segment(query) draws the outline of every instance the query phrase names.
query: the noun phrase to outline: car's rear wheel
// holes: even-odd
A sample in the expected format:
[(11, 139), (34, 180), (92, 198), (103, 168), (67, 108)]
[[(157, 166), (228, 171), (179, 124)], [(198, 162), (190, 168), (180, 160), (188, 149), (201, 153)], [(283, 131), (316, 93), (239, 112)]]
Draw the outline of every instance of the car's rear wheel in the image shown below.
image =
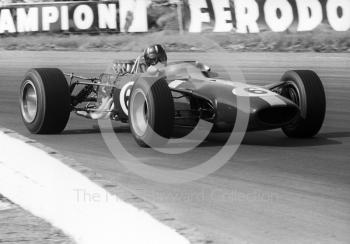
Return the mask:
[(161, 146), (171, 137), (173, 129), (174, 119), (174, 101), (171, 92), (165, 79), (162, 78), (158, 80), (150, 86), (150, 84), (145, 80), (141, 79), (136, 82), (132, 90), (129, 103), (129, 121), (132, 134), (138, 144), (143, 147), (148, 147)]
[(282, 89), (282, 95), (289, 99), (299, 106), (300, 111), (300, 115), (295, 118), (291, 123), (282, 128), (283, 132), (289, 137), (300, 138), (306, 138), (315, 136), (321, 128), (324, 121), (326, 108), (326, 100), (324, 88), (319, 77), (315, 72), (308, 70), (287, 71), (280, 80), (284, 82)]
[(23, 81), (20, 87), (20, 104), (21, 114), (24, 124), (31, 133), (36, 134), (56, 134), (63, 131), (68, 121), (70, 113), (70, 94), (68, 84), (63, 73), (59, 69), (51, 68), (38, 68), (36, 69), (32, 69), (27, 72)]

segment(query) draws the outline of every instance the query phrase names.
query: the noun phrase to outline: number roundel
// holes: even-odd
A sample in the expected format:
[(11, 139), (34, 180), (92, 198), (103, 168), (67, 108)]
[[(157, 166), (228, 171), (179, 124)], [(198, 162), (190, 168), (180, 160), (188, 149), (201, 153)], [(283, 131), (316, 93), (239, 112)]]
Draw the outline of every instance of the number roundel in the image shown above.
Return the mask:
[(121, 90), (119, 95), (119, 99), (120, 105), (122, 109), (126, 116), (127, 114), (128, 116), (128, 112), (129, 100), (131, 95), (131, 91), (134, 84), (134, 82), (129, 82), (123, 86)]
[(276, 95), (276, 94), (266, 89), (259, 87), (248, 87), (244, 86), (246, 87), (238, 87), (232, 90), (233, 94), (237, 96), (248, 97), (258, 97), (267, 96)]

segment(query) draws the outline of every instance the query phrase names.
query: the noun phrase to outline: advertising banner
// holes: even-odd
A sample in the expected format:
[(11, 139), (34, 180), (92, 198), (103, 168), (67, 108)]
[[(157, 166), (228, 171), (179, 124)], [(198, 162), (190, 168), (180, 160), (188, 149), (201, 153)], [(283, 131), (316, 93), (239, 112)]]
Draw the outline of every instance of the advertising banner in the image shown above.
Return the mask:
[(275, 32), (293, 31), (297, 32), (314, 30), (321, 25), (327, 25), (331, 29), (335, 31), (348, 31), (350, 28), (350, 0), (185, 0), (184, 9), (186, 20), (186, 27), (189, 32), (197, 33), (202, 31), (225, 32), (229, 32), (234, 31), (238, 33), (257, 33), (263, 30), (267, 30)]
[[(258, 33), (264, 31), (283, 32), (287, 31), (294, 32), (313, 31), (320, 27), (335, 31), (350, 31), (350, 0), (194, 0), (172, 1), (172, 6), (178, 6), (177, 10), (168, 6), (169, 2), (162, 4), (163, 8), (168, 8), (178, 16), (176, 21), (166, 17), (173, 16), (167, 12), (163, 17), (159, 8), (157, 13), (157, 4), (148, 0), (114, 0), (116, 1), (90, 2), (92, 1), (20, 4), (16, 4), (0, 7), (0, 34), (7, 34), (45, 32), (62, 32), (75, 33), (86, 32), (90, 33), (111, 32), (146, 32), (153, 27), (152, 23), (157, 19), (167, 19), (180, 29), (191, 33), (216, 32)], [(150, 13), (150, 6), (153, 6)]]
[(45, 32), (87, 32), (91, 33), (98, 32), (148, 32), (147, 17), (147, 4), (145, 0), (117, 0), (119, 1), (89, 2), (61, 2), (20, 5), (15, 4), (0, 8), (0, 34), (8, 33)]

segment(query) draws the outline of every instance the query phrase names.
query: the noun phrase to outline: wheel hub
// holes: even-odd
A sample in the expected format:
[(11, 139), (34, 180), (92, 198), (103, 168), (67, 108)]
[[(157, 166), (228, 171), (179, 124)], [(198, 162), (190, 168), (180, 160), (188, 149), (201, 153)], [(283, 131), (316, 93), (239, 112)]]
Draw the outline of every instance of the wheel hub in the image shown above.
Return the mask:
[(148, 124), (148, 105), (145, 93), (140, 89), (138, 89), (134, 91), (134, 96), (133, 94), (132, 99), (130, 102), (130, 108), (131, 114), (130, 114), (132, 126), (133, 126), (135, 133), (139, 136), (143, 136), (146, 132)]
[(21, 110), (24, 120), (28, 123), (32, 123), (35, 119), (37, 114), (38, 100), (36, 89), (32, 81), (28, 80), (24, 83), (22, 90), (21, 91)]

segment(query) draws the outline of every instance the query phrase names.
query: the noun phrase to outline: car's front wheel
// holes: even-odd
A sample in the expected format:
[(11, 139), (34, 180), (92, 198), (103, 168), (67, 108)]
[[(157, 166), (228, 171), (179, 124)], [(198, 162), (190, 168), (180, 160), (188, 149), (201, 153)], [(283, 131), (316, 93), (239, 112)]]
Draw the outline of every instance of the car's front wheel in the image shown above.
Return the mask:
[(318, 133), (321, 128), (324, 121), (326, 108), (326, 100), (324, 88), (319, 77), (315, 72), (308, 70), (297, 70), (286, 72), (281, 79), (284, 83), (282, 90), (282, 95), (289, 99), (299, 106), (300, 111), (300, 115), (287, 125), (282, 128), (283, 131), (288, 137), (301, 138), (313, 137)]
[(174, 119), (174, 103), (171, 91), (165, 79), (161, 78), (151, 85), (145, 80), (141, 79), (136, 82), (132, 90), (129, 102), (129, 121), (132, 134), (138, 144), (143, 147), (161, 146), (171, 137), (173, 129)]

